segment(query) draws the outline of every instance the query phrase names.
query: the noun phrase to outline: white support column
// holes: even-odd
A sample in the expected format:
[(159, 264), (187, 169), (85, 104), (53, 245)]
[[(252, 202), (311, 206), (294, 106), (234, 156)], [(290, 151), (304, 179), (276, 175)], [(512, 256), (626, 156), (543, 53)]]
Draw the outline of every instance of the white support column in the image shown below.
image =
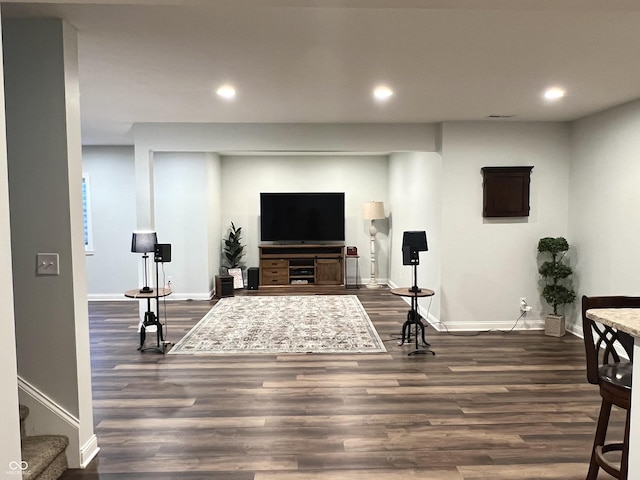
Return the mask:
[[(154, 184), (153, 161), (154, 154), (152, 150), (146, 146), (135, 145), (134, 151), (135, 161), (136, 208), (136, 217), (137, 221), (136, 230), (146, 230), (155, 231), (154, 198)], [(138, 257), (139, 285), (143, 287), (145, 280), (144, 270), (145, 266), (142, 256)], [(155, 275), (155, 268), (149, 266), (149, 285), (154, 287), (158, 284)], [(147, 307), (146, 301), (139, 301), (139, 308), (140, 319), (143, 320)], [(152, 302), (152, 309), (157, 314), (155, 302)]]
[[(20, 401), (31, 401), (30, 419), (36, 427), (36, 434), (63, 433), (69, 436), (70, 444), (67, 450), (69, 466), (73, 468), (84, 466), (98, 452), (97, 440), (93, 432), (92, 402), (82, 196), (82, 167), (77, 42), (77, 34), (71, 25), (55, 18), (11, 18), (4, 21), (3, 43), (7, 154), (9, 170), (13, 272), (16, 350), (19, 377), (23, 385), (38, 385), (38, 399), (20, 387)], [(34, 273), (34, 260), (43, 252), (56, 253), (59, 260), (57, 274), (45, 277)], [(58, 412), (72, 421), (65, 432), (48, 430), (50, 426), (60, 423)], [(46, 322), (46, 318), (55, 318), (56, 322)]]
[[(15, 328), (11, 249), (9, 196), (8, 188), (7, 152), (5, 129), (4, 84), (0, 82), (0, 273), (0, 279), (4, 286), (0, 291), (0, 337), (6, 339), (0, 352), (0, 383), (3, 387), (3, 392), (0, 396), (0, 408), (7, 423), (3, 422), (3, 432), (0, 436), (0, 476), (10, 474), (16, 478), (22, 478), (18, 470), (21, 459), (18, 402), (17, 372)], [(0, 48), (0, 76), (3, 76), (2, 50)]]
[(135, 160), (136, 200), (136, 207), (137, 229), (144, 230), (155, 230), (154, 205), (154, 188), (153, 165), (153, 151), (145, 146), (140, 146), (136, 145), (134, 150)]

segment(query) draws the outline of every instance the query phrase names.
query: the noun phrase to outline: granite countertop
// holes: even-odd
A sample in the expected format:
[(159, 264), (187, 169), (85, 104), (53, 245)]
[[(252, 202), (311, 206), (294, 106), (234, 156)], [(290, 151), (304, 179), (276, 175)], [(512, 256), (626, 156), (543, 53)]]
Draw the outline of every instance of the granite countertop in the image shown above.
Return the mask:
[(640, 337), (640, 308), (596, 308), (587, 310), (586, 314), (587, 318), (598, 322), (605, 325), (613, 327), (620, 331), (627, 333), (635, 337)]

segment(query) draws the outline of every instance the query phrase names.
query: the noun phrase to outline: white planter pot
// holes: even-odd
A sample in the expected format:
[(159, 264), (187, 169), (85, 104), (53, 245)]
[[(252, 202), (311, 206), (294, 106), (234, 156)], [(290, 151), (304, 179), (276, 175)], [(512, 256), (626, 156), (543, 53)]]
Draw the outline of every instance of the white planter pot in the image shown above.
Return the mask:
[(558, 315), (548, 314), (545, 319), (545, 334), (549, 336), (553, 336), (558, 337), (564, 336), (565, 332), (565, 319), (564, 315)]

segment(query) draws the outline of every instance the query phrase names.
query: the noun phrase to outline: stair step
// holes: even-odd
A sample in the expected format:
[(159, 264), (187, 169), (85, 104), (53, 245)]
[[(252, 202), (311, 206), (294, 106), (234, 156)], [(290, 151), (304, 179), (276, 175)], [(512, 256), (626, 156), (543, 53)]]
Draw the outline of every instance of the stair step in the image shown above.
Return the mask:
[(69, 443), (68, 437), (59, 435), (42, 435), (40, 436), (28, 436), (23, 438), (22, 443), (22, 460), (27, 463), (27, 468), (23, 473), (23, 480), (33, 480), (37, 479), (48, 480), (58, 479), (67, 468), (67, 461), (65, 451)]
[(26, 436), (26, 432), (25, 421), (29, 413), (29, 408), (24, 405), (20, 404), (19, 407), (20, 429), (20, 434), (22, 439)]
[(29, 408), (26, 406), (21, 404), (20, 403), (19, 408), (20, 421), (24, 421), (28, 415), (29, 413)]

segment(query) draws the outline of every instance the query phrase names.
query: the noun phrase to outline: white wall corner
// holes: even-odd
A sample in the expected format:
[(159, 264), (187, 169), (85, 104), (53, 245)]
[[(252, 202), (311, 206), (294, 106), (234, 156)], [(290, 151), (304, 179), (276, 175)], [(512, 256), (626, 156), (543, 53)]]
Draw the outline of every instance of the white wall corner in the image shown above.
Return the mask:
[(566, 331), (582, 339), (584, 338), (582, 326), (575, 323), (567, 323), (566, 327)]

